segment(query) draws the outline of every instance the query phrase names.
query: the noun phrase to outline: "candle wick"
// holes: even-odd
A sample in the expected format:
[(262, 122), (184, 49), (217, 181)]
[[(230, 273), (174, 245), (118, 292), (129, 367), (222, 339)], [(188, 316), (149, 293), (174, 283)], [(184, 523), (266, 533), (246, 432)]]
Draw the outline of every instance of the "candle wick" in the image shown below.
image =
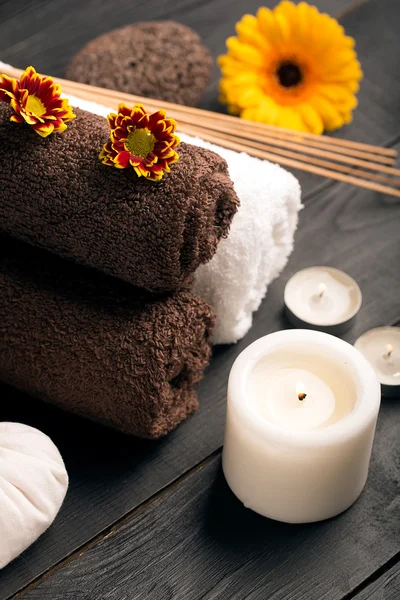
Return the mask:
[(393, 346), (390, 344), (389, 343), (386, 347), (386, 354), (384, 355), (386, 359), (390, 359), (393, 351)]
[(298, 381), (296, 385), (296, 391), (298, 398), (299, 401), (303, 401), (306, 397), (305, 388), (304, 384), (302, 381)]
[(327, 288), (326, 284), (322, 283), (321, 282), (318, 286), (318, 295), (319, 299), (322, 299), (327, 289)]

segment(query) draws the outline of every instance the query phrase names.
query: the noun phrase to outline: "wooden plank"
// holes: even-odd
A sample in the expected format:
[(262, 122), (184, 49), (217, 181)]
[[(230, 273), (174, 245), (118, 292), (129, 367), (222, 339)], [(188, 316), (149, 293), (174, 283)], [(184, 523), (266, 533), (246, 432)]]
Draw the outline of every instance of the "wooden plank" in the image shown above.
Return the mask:
[(389, 569), (375, 581), (371, 583), (360, 592), (354, 596), (354, 600), (398, 600), (400, 597), (400, 562), (397, 562), (393, 567)]
[[(0, 42), (0, 60), (16, 64), (14, 66), (25, 67), (29, 61), (35, 65), (37, 69), (55, 76), (63, 76), (66, 64), (88, 41), (109, 30), (140, 21), (174, 19), (197, 30), (215, 57), (225, 51), (225, 39), (234, 33), (234, 24), (240, 19), (244, 12), (254, 13), (260, 5), (259, 0), (247, 0), (245, 5), (238, 0), (174, 0), (174, 2), (163, 2), (159, 0), (134, 0), (130, 2), (123, 0), (114, 0), (110, 3), (99, 0), (90, 0), (84, 3), (80, 0), (54, 0), (50, 3), (43, 0), (26, 0), (23, 4), (11, 0), (3, 0), (0, 4), (1, 37)], [(312, 2), (322, 10), (337, 15), (354, 4), (358, 4), (360, 0), (316, 0)], [(267, 0), (264, 4), (271, 7), (278, 3), (274, 0)], [(219, 73), (216, 67), (214, 75)]]
[(331, 600), (344, 600), (363, 581), (400, 551), (400, 531), (397, 517), (399, 503), (397, 480), (399, 475), (396, 450), (400, 404), (388, 401), (383, 405), (379, 420), (370, 473), (366, 488), (354, 506), (338, 517), (324, 522), (301, 526), (289, 526), (263, 518), (244, 507), (229, 490), (221, 471), (219, 457), (214, 458), (205, 466), (188, 477), (112, 532), (101, 542), (21, 596), (25, 600), (106, 599), (199, 600)]
[(205, 378), (199, 387), (200, 411), (165, 439), (155, 443), (141, 442), (124, 437), (71, 415), (65, 415), (30, 398), (8, 395), (0, 410), (1, 420), (19, 420), (38, 426), (53, 437), (64, 455), (71, 478), (71, 486), (62, 512), (51, 529), (18, 560), (4, 570), (0, 579), (0, 598), (4, 599), (103, 530), (220, 447), (222, 443), (225, 407), (225, 393), (228, 374), (235, 357), (253, 340), (270, 332), (288, 327), (282, 311), (284, 285), (293, 272), (316, 263), (328, 264), (345, 270), (359, 282), (364, 296), (363, 306), (355, 325), (345, 338), (352, 343), (363, 332), (371, 327), (391, 323), (400, 318), (400, 271), (400, 247), (398, 235), (400, 224), (400, 205), (388, 202), (378, 194), (357, 191), (344, 186), (336, 186), (328, 192), (315, 196), (302, 212), (295, 251), (284, 274), (271, 286), (266, 299), (254, 319), (254, 326), (245, 339), (236, 345), (217, 348)]
[[(368, 0), (356, 10), (348, 12), (341, 20), (347, 34), (352, 36), (356, 41), (356, 48), (364, 74), (358, 97), (359, 105), (355, 111), (352, 123), (331, 134), (335, 137), (345, 138), (359, 141), (384, 145), (394, 140), (398, 133), (397, 125), (399, 106), (397, 98), (400, 94), (400, 81), (397, 75), (398, 69), (397, 53), (398, 41), (398, 36), (396, 32), (400, 27), (400, 15), (398, 0)], [(333, 183), (328, 180), (323, 180), (319, 177), (293, 171), (307, 190), (322, 190)]]
[[(79, 49), (91, 39), (111, 29), (142, 20), (155, 19), (175, 19), (195, 29), (201, 36), (215, 58), (225, 52), (225, 39), (234, 33), (234, 25), (245, 12), (254, 13), (260, 5), (260, 0), (248, 0), (245, 6), (238, 0), (206, 0), (200, 3), (193, 0), (175, 0), (172, 4), (156, 0), (127, 2), (123, 0), (82, 2), (78, 0), (57, 0), (50, 3), (39, 0), (31, 0), (22, 5), (9, 0), (0, 4), (0, 59), (23, 68), (30, 62), (39, 70), (63, 77), (66, 64)], [(339, 17), (343, 14), (341, 21), (349, 35), (355, 36), (357, 49), (365, 74), (359, 98), (360, 102), (353, 122), (334, 134), (341, 137), (385, 145), (398, 133), (397, 109), (400, 92), (400, 83), (397, 76), (397, 35), (400, 25), (400, 14), (397, 8), (397, 0), (368, 0), (314, 0), (314, 4), (321, 10)], [(218, 103), (218, 92), (219, 70), (215, 64), (212, 80), (204, 96), (201, 107), (213, 110), (226, 110)], [(333, 183), (318, 176), (293, 170), (306, 190), (323, 189)], [(277, 4), (276, 0), (267, 0), (264, 4), (271, 7)]]

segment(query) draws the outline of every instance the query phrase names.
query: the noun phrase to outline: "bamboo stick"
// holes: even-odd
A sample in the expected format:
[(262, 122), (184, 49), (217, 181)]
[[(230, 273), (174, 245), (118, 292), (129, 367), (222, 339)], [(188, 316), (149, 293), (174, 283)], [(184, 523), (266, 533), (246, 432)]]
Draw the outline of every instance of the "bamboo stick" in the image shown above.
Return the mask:
[[(354, 166), (361, 166), (372, 169), (382, 170), (390, 175), (400, 175), (400, 170), (388, 167), (363, 161), (348, 161), (354, 167), (349, 167), (318, 159), (320, 158), (311, 158), (300, 153), (289, 152), (282, 149), (273, 147), (248, 140), (245, 143), (248, 148), (248, 153), (253, 154), (252, 149), (271, 151), (279, 154), (279, 158), (284, 157), (296, 160), (301, 160), (313, 165), (322, 167), (346, 174), (353, 174), (370, 180), (388, 185), (400, 186), (400, 181), (392, 180), (391, 179), (363, 171), (355, 170)], [(198, 135), (204, 139), (207, 134), (212, 135), (213, 133), (210, 129), (197, 126), (189, 125), (179, 122), (179, 130), (183, 133), (194, 136)], [(103, 104), (104, 105), (111, 104), (109, 97), (104, 98), (92, 93), (88, 93), (85, 91), (82, 95), (85, 99)], [(223, 133), (218, 133), (218, 144), (224, 146), (224, 141), (237, 141), (234, 135)], [(316, 152), (316, 156), (322, 156), (325, 154)]]
[[(295, 149), (317, 156), (322, 156), (339, 161), (350, 163), (349, 157), (353, 157), (385, 164), (392, 165), (394, 161), (394, 157), (367, 152), (345, 147), (335, 146), (329, 151), (330, 145), (325, 141), (332, 139), (321, 136), (315, 141), (304, 143), (296, 132), (291, 132), (290, 136), (286, 134), (282, 134), (279, 128), (270, 133), (249, 132), (244, 125), (245, 121), (235, 118), (233, 123), (229, 125), (229, 133), (234, 133), (239, 137), (267, 143), (274, 146)], [(218, 117), (212, 120), (196, 114), (195, 118), (188, 117), (185, 113), (179, 114), (179, 108), (168, 114), (177, 120), (180, 126), (184, 123), (191, 126), (196, 125), (227, 134), (227, 127), (225, 122), (219, 122)], [(113, 92), (102, 96), (102, 102), (108, 104), (114, 111), (122, 97), (117, 93)], [(68, 84), (65, 89), (71, 89), (71, 93), (82, 97), (84, 93), (86, 98), (87, 91), (78, 89)], [(145, 107), (149, 110), (158, 110), (159, 106), (153, 101), (147, 102)], [(98, 99), (98, 95), (93, 92), (93, 97)], [(345, 156), (342, 160), (341, 153)], [(360, 164), (356, 166), (366, 166)]]
[[(400, 176), (400, 170), (381, 164), (345, 156), (331, 152), (324, 151), (308, 148), (304, 148), (299, 144), (288, 143), (283, 145), (284, 148), (289, 148), (298, 149), (305, 153), (320, 157), (325, 157), (352, 165), (353, 169), (339, 169), (332, 163), (324, 163), (325, 167), (348, 173), (356, 167), (362, 167), (366, 169), (374, 170), (383, 172), (393, 176)], [(284, 153), (280, 147), (272, 148), (276, 143), (272, 144), (260, 143), (246, 139), (245, 144), (249, 147), (261, 150), (271, 150), (281, 155), (291, 158), (296, 158), (292, 153)], [(113, 107), (112, 96), (101, 97), (96, 93), (85, 90), (81, 93), (81, 98)], [(188, 128), (196, 127), (197, 134), (204, 138), (205, 131), (214, 132), (210, 124), (206, 127), (196, 124), (189, 124), (179, 121), (178, 127), (184, 134)], [(234, 135), (224, 132), (218, 132), (218, 137), (222, 140), (226, 140), (237, 141)], [(316, 165), (321, 164), (320, 159), (312, 160), (306, 156), (302, 156), (302, 159)], [(367, 175), (366, 178), (375, 180), (379, 179)], [(264, 141), (269, 142), (271, 138), (269, 138)], [(220, 141), (220, 145), (224, 146), (224, 143)], [(65, 88), (69, 90), (69, 84)], [(389, 182), (389, 178), (384, 181)]]
[[(393, 150), (370, 145), (350, 142), (351, 146), (334, 144), (334, 149), (329, 150), (329, 142), (339, 142), (336, 138), (316, 136), (249, 122), (225, 115), (163, 102), (163, 108), (170, 106), (180, 117), (170, 111), (170, 116), (179, 119), (179, 130), (193, 136), (197, 135), (208, 141), (239, 152), (243, 151), (255, 156), (308, 172), (327, 177), (368, 189), (400, 197), (400, 192), (389, 185), (400, 186), (400, 182), (363, 170), (355, 169), (356, 166), (393, 175), (400, 175), (400, 170), (381, 164), (391, 162), (396, 154)], [(144, 102), (148, 110), (157, 110), (161, 103), (157, 101), (101, 88), (54, 78), (63, 88), (64, 93), (73, 95), (108, 106), (115, 110), (118, 103), (124, 100), (131, 103)], [(21, 71), (12, 68), (6, 69), (8, 75), (19, 77)], [(329, 158), (345, 165), (327, 161), (322, 158)], [(264, 134), (256, 133), (257, 128)], [(215, 122), (220, 122), (219, 126), (215, 126)], [(340, 143), (349, 141), (340, 139)]]
[[(67, 85), (77, 91), (89, 91), (88, 88), (95, 93), (102, 96), (107, 96), (117, 102), (125, 101), (132, 104), (137, 103), (141, 103), (156, 110), (162, 108), (168, 111), (173, 116), (171, 112), (189, 115), (195, 119), (205, 117), (211, 120), (211, 122), (220, 121), (224, 121), (230, 125), (240, 123), (240, 126), (251, 132), (255, 130), (294, 137), (299, 141), (312, 140), (318, 140), (319, 143), (323, 143), (359, 149), (363, 151), (368, 151), (392, 157), (396, 157), (397, 153), (394, 149), (337, 138), (296, 131), (284, 128), (237, 118), (233, 116), (202, 109), (194, 108), (126, 93), (88, 85), (86, 84), (59, 79), (54, 79), (64, 87)], [(114, 109), (118, 108), (115, 104)], [(74, 95), (81, 95), (77, 93)]]
[[(334, 154), (327, 152), (312, 152), (313, 155), (331, 158), (338, 160), (347, 164), (351, 164), (353, 167), (362, 167), (366, 169), (383, 172), (395, 176), (400, 176), (400, 169), (398, 169), (384, 165), (367, 161), (360, 160), (355, 158), (351, 159), (347, 157), (336, 158)], [(244, 143), (249, 147), (261, 150), (271, 150), (279, 153), (283, 156), (294, 157), (295, 153), (285, 152), (283, 149), (277, 148), (264, 144), (250, 140), (246, 140)], [(227, 140), (241, 142), (233, 135), (226, 133), (215, 132), (221, 140)], [(201, 138), (206, 133), (214, 133), (212, 130), (197, 126), (195, 128)], [(309, 149), (303, 152), (303, 160), (307, 161), (309, 157), (304, 155), (304, 153), (309, 153)], [(329, 163), (330, 166), (335, 163)], [(182, 126), (179, 127), (183, 131)], [(192, 126), (190, 130), (194, 130)]]
[[(394, 161), (394, 157), (337, 146), (330, 147), (325, 141), (322, 143), (318, 140), (309, 142), (299, 141), (297, 136), (293, 135), (289, 136), (281, 133), (278, 129), (276, 133), (269, 133), (249, 132), (241, 126), (241, 121), (237, 124), (230, 124), (228, 129), (230, 133), (243, 138), (267, 143), (276, 146), (290, 149), (299, 150), (312, 155), (329, 157), (325, 152), (330, 148), (329, 154), (334, 155), (339, 162), (341, 154), (358, 158), (377, 162), (389, 165), (393, 165)], [(196, 125), (224, 133), (227, 129), (226, 124), (222, 124), (217, 121), (211, 123), (209, 119), (197, 118)], [(193, 122), (189, 123), (189, 119), (180, 116), (179, 123), (193, 124)]]
[[(281, 164), (286, 166), (343, 182), (352, 184), (367, 189), (394, 196), (400, 198), (400, 191), (390, 187), (375, 182), (369, 181), (349, 175), (332, 171), (318, 166), (313, 165), (297, 160), (280, 156), (276, 154), (255, 149), (230, 141), (225, 141), (224, 146), (238, 152), (248, 152), (257, 157)], [(202, 138), (213, 143), (221, 145), (223, 141), (216, 135), (205, 133)], [(190, 135), (196, 135), (196, 129), (192, 129)]]
[[(180, 105), (115, 91), (57, 78), (52, 78), (63, 87), (63, 91), (83, 98), (83, 94), (89, 93), (102, 98), (102, 103), (107, 96), (113, 103), (112, 107), (116, 110), (118, 102), (125, 101), (132, 104), (139, 102), (145, 104), (148, 109), (153, 110), (163, 107), (177, 120), (188, 122), (189, 125), (194, 125), (201, 119), (207, 119), (212, 125), (212, 129), (222, 130), (222, 123), (226, 123), (227, 129), (235, 132), (242, 137), (248, 137), (262, 141), (261, 134), (272, 136), (298, 144), (314, 146), (320, 148), (335, 146), (335, 150), (339, 153), (341, 152), (361, 158), (358, 153), (380, 155), (384, 160), (373, 158), (377, 162), (390, 162), (398, 154), (393, 149), (336, 138), (295, 131), (279, 127), (248, 121), (227, 115)], [(3, 72), (11, 76), (19, 77), (23, 71), (8, 66)]]
[[(388, 177), (383, 177), (369, 172), (339, 164), (334, 163), (316, 158), (311, 158), (305, 155), (288, 151), (278, 148), (270, 147), (266, 145), (263, 145), (259, 147), (266, 151), (272, 151), (277, 153), (281, 156), (298, 160), (300, 159), (307, 162), (310, 164), (323, 167), (347, 174), (355, 175), (367, 179), (388, 185), (400, 187), (400, 180), (392, 179)], [(190, 135), (197, 135), (205, 139), (204, 135), (211, 132), (197, 127), (195, 128), (185, 125), (180, 124), (179, 128), (180, 132)], [(224, 145), (221, 140), (218, 145)], [(235, 141), (234, 135), (232, 137), (233, 141)], [(194, 130), (196, 133), (192, 134)], [(224, 135), (224, 140), (226, 139)]]

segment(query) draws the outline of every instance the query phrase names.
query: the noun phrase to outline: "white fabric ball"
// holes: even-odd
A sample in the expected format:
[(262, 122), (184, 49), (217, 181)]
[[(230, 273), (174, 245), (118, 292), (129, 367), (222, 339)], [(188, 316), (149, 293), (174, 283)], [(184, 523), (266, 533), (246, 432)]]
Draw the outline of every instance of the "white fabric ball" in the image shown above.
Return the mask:
[(68, 476), (60, 453), (50, 438), (38, 430), (19, 423), (0, 422), (0, 568), (4, 567), (37, 539), (51, 524), (59, 511), (68, 487)]

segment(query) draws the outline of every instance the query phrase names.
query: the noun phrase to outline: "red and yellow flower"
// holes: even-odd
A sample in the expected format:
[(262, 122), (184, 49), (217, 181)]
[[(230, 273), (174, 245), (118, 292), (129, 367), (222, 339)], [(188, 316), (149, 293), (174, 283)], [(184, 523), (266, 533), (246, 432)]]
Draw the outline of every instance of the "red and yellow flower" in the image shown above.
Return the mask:
[(131, 108), (124, 104), (118, 104), (118, 114), (112, 113), (108, 116), (108, 122), (111, 130), (110, 139), (104, 146), (99, 157), (104, 164), (122, 169), (132, 166), (138, 176), (142, 176), (152, 181), (160, 180), (165, 172), (170, 172), (170, 165), (178, 161), (179, 157), (175, 149), (181, 141), (175, 134), (176, 124), (175, 120), (166, 117), (166, 113), (163, 109), (149, 115), (142, 104), (136, 104)]
[(42, 137), (46, 137), (54, 132), (63, 132), (67, 127), (66, 123), (76, 118), (67, 99), (61, 98), (61, 88), (49, 77), (41, 77), (33, 67), (28, 67), (21, 76), (19, 81), (6, 75), (0, 75), (0, 100), (9, 103), (15, 112), (9, 119), (17, 123), (27, 123)]

